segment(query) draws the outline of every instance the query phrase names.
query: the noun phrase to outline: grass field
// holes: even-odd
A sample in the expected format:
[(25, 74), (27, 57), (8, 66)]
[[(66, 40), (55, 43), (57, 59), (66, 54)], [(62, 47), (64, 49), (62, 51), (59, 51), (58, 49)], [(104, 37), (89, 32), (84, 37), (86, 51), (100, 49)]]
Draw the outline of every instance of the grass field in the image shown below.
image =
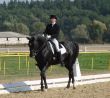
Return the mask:
[(110, 53), (82, 53), (81, 55), (80, 53), (79, 60), (79, 61), (81, 69), (85, 69), (96, 70), (108, 70), (110, 67)]
[[(22, 56), (24, 55), (18, 56), (15, 54), (12, 56), (12, 55), (1, 57), (0, 58), (0, 80), (8, 79), (8, 80), (12, 78), (13, 80), (13, 77), (20, 78), (29, 77), (33, 78), (31, 77), (37, 77), (35, 78), (39, 77), (39, 70), (35, 65), (36, 61), (34, 59), (27, 56)], [(87, 72), (96, 72), (100, 71), (104, 72), (105, 71), (109, 71), (110, 69), (110, 53), (80, 53), (79, 58), (79, 60), (81, 71), (86, 73)], [(47, 73), (49, 77), (53, 77), (51, 76), (58, 77), (67, 76), (67, 70), (63, 67), (59, 66), (61, 65), (55, 65), (57, 66), (53, 66), (48, 69)]]

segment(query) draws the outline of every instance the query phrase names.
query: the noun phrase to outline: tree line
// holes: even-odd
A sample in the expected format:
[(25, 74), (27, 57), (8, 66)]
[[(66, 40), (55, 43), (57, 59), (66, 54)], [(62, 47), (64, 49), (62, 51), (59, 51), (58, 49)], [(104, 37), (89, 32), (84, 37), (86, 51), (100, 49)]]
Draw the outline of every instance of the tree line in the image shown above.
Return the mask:
[(58, 22), (61, 28), (60, 37), (61, 40), (64, 40), (64, 34), (65, 36), (65, 37), (71, 40), (74, 40), (81, 43), (109, 43), (110, 41), (110, 0), (47, 0), (41, 1), (37, 0), (37, 1), (32, 0), (29, 2), (28, 0), (24, 2), (21, 2), (17, 0), (10, 0), (10, 2), (8, 3), (4, 2), (3, 4), (0, 4), (0, 31), (12, 31), (24, 34), (27, 34), (32, 35), (36, 33), (43, 33), (47, 24), (49, 23), (49, 15), (53, 14), (57, 15), (58, 19)]

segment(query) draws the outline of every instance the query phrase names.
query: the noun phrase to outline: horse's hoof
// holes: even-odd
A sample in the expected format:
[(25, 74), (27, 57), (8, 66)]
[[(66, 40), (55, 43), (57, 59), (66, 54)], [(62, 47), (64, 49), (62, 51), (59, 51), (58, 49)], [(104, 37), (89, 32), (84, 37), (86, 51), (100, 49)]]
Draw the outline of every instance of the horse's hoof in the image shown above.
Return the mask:
[(76, 89), (75, 85), (74, 87), (73, 85), (73, 89)]
[(64, 90), (67, 90), (69, 88), (65, 87)]
[(66, 90), (70, 88), (69, 86), (68, 86), (63, 89)]
[(43, 93), (44, 89), (44, 88), (42, 88), (41, 90)]
[(47, 92), (47, 89), (43, 89), (45, 88), (41, 89), (42, 92)]
[(45, 89), (48, 89), (48, 86), (46, 86)]
[(68, 89), (71, 87), (69, 86), (65, 87)]
[(42, 92), (45, 90), (41, 89)]

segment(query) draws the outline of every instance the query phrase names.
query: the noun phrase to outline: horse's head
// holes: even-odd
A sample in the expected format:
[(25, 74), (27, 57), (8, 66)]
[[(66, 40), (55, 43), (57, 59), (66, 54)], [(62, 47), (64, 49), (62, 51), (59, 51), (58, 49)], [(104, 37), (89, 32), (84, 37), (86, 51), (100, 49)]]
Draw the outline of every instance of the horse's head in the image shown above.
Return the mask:
[(34, 55), (34, 44), (35, 38), (33, 37), (27, 37), (28, 41), (29, 40), (28, 44), (30, 52), (30, 57), (33, 57)]
[(31, 57), (35, 56), (37, 52), (39, 52), (46, 41), (46, 38), (40, 35), (41, 36), (37, 35), (39, 36), (27, 37), (28, 41), (29, 39), (29, 44), (28, 42), (30, 53), (30, 57)]

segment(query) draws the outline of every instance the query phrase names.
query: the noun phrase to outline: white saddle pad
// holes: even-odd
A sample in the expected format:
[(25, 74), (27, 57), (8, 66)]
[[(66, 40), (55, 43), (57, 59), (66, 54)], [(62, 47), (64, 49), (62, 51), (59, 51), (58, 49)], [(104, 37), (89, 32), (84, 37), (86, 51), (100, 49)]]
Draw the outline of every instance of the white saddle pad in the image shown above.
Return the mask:
[[(60, 49), (61, 53), (61, 54), (65, 54), (66, 52), (66, 48), (61, 44), (60, 43), (61, 47)], [(49, 44), (53, 54), (55, 53), (53, 46), (51, 42), (49, 42)]]
[(65, 54), (66, 53), (66, 49), (61, 43), (61, 49), (60, 47), (61, 54)]

